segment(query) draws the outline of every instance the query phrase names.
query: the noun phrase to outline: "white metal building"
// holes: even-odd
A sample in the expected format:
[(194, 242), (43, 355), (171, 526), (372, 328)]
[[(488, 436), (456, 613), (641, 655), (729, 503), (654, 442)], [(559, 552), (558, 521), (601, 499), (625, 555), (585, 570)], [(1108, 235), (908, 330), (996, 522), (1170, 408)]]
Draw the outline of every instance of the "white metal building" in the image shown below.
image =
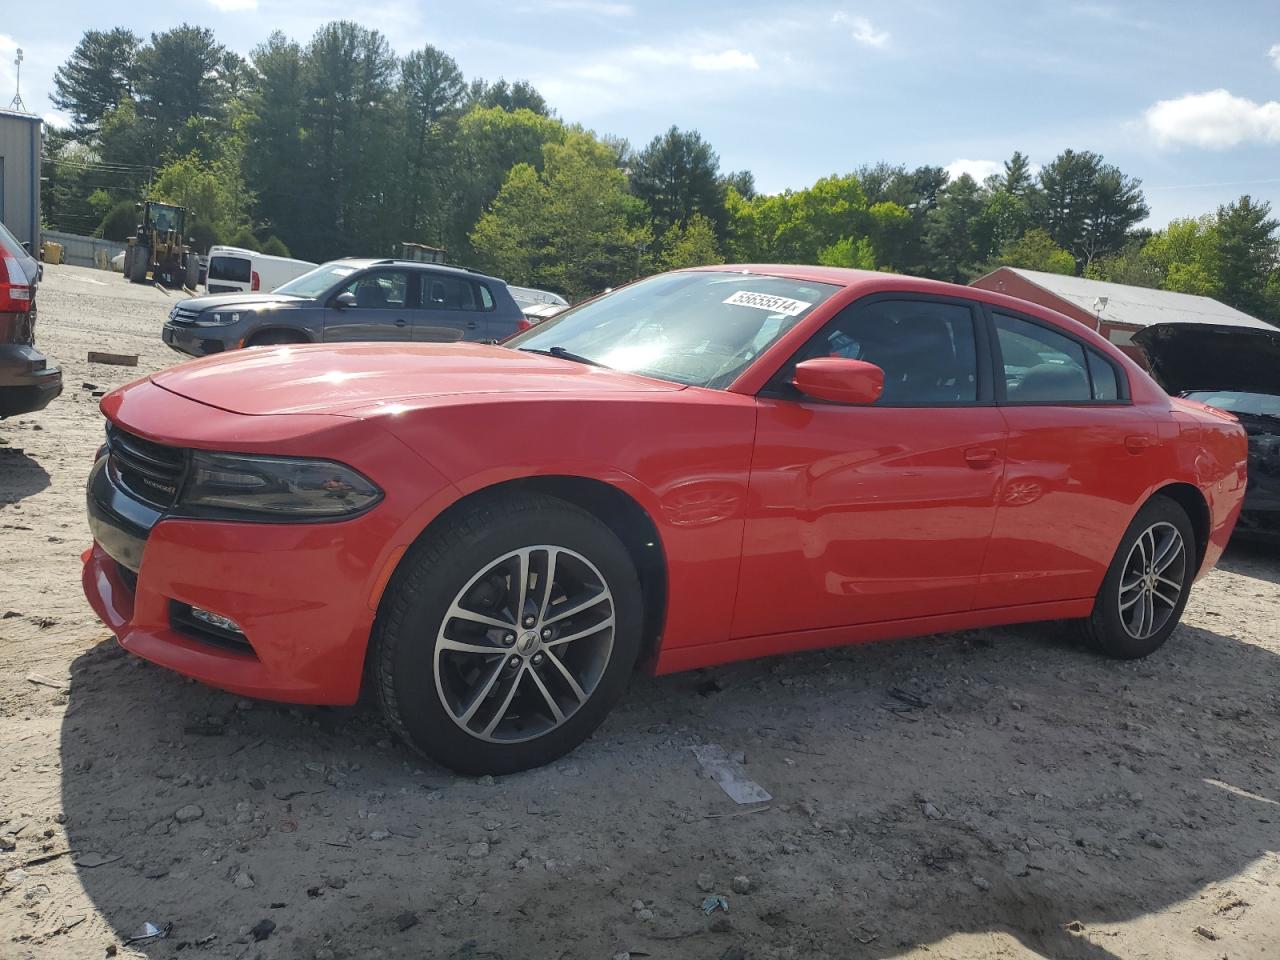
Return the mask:
[(0, 221), (21, 241), (29, 243), (33, 252), (37, 250), (40, 236), (40, 166), (42, 130), (41, 117), (31, 114), (0, 110)]

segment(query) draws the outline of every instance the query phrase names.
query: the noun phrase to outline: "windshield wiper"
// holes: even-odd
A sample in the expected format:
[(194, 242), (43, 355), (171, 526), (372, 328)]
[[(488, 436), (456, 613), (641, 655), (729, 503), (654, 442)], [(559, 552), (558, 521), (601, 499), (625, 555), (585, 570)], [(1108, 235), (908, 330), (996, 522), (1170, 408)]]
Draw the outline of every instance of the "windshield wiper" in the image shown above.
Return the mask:
[(607, 365), (595, 360), (573, 352), (562, 346), (557, 345), (544, 349), (519, 347), (518, 349), (524, 352), (530, 352), (554, 357), (593, 366), (609, 369)]

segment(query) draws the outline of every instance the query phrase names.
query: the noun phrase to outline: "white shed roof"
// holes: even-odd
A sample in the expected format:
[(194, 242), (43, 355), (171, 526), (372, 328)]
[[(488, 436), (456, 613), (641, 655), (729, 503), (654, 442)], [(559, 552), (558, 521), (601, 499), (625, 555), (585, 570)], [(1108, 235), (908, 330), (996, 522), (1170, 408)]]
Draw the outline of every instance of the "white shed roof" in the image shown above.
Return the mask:
[[(1160, 323), (1207, 323), (1274, 330), (1273, 326), (1208, 297), (1173, 292), (1065, 275), (1009, 267), (1005, 268), (1038, 286), (1107, 322), (1145, 327)], [(1099, 313), (1097, 303), (1101, 297), (1106, 297), (1106, 306)]]

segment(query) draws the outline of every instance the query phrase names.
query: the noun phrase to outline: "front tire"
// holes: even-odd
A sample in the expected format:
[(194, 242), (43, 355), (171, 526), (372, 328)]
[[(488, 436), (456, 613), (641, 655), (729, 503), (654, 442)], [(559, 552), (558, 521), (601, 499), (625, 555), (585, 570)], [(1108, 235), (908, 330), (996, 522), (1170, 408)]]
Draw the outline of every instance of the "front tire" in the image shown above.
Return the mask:
[(1079, 622), (1086, 642), (1101, 653), (1119, 659), (1135, 659), (1147, 656), (1163, 645), (1176, 627), (1182, 615), (1196, 571), (1197, 546), (1191, 523), (1182, 507), (1164, 496), (1155, 496), (1138, 512), (1122, 539), (1097, 596), (1091, 616)]
[(128, 276), (132, 283), (146, 283), (149, 267), (150, 257), (150, 251), (148, 247), (136, 244), (132, 249), (132, 254), (129, 265)]
[(412, 746), (435, 761), (464, 774), (505, 774), (543, 765), (565, 755), (587, 738), (623, 693), (639, 653), (644, 609), (637, 573), (626, 548), (601, 520), (563, 500), (539, 495), (520, 495), (482, 503), (431, 531), (407, 555), (388, 588), (375, 630), (371, 669), (386, 721)]

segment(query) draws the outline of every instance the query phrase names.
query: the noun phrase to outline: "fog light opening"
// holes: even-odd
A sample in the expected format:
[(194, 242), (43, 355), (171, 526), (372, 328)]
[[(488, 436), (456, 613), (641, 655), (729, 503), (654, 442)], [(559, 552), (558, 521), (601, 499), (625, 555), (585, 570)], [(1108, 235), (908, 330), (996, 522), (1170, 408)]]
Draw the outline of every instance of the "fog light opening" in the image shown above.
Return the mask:
[(244, 637), (244, 631), (234, 620), (219, 614), (192, 605), (189, 609), (192, 618), (210, 626)]

